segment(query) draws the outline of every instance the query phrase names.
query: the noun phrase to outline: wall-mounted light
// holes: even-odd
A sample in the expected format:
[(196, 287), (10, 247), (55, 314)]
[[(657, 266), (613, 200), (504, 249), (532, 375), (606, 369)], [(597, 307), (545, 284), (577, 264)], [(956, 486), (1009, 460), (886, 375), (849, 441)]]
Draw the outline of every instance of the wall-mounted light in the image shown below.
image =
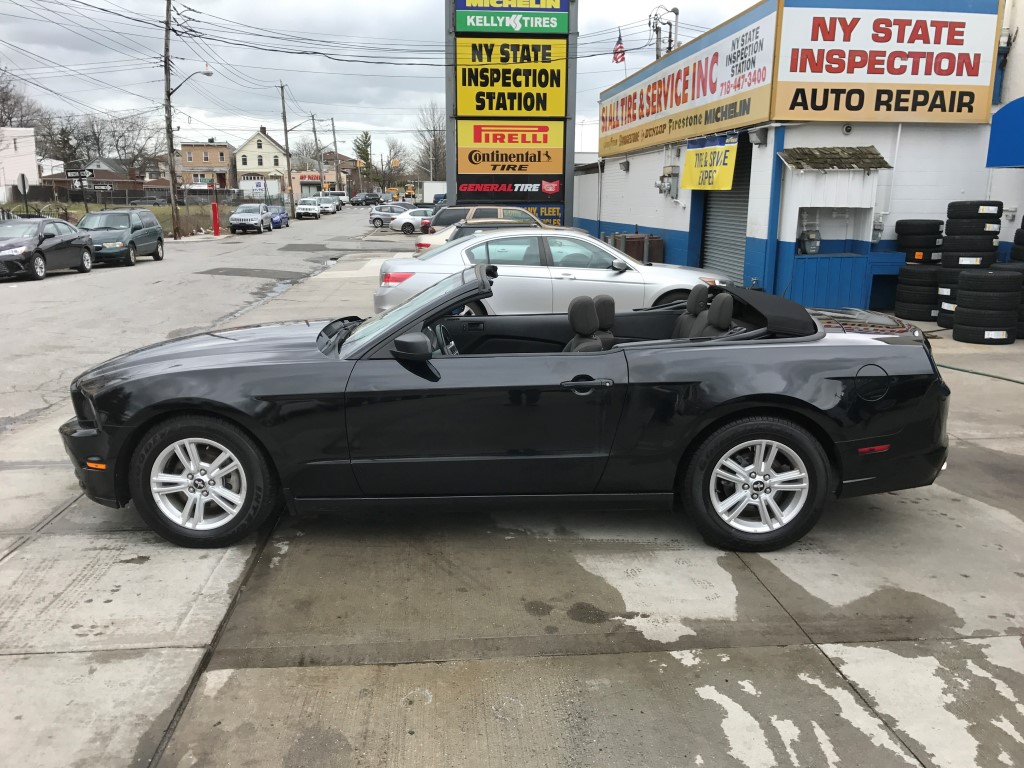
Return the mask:
[(630, 167), (630, 160), (625, 160), (619, 163), (619, 168), (624, 172), (628, 172)]
[(751, 144), (761, 146), (766, 144), (768, 130), (765, 126), (748, 132), (748, 137)]

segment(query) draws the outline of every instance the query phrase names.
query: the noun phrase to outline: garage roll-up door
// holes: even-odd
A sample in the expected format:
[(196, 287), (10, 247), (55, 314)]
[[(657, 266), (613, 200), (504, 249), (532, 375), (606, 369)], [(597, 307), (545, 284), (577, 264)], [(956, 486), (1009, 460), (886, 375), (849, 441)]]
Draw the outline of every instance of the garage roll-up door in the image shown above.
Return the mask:
[(737, 282), (742, 282), (744, 267), (750, 184), (751, 146), (745, 133), (739, 139), (733, 187), (730, 191), (710, 191), (706, 193), (704, 224), (701, 251), (701, 265), (726, 275)]

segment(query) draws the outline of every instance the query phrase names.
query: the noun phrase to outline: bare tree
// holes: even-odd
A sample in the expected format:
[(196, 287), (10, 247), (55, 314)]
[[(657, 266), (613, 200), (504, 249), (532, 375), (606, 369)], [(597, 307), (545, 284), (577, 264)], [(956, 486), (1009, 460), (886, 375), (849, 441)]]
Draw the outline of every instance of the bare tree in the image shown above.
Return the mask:
[(113, 156), (122, 162), (128, 168), (145, 168), (151, 165), (155, 159), (167, 155), (163, 125), (138, 112), (106, 122), (107, 143)]
[(25, 94), (18, 81), (5, 69), (0, 69), (0, 127), (33, 127), (46, 111), (39, 104)]
[(418, 178), (424, 178), (432, 180), (446, 180), (446, 142), (447, 118), (444, 108), (435, 100), (431, 100), (428, 104), (421, 106), (418, 115), (418, 125), (415, 136), (415, 166), (412, 175)]
[(374, 170), (383, 191), (390, 187), (397, 187), (399, 183), (405, 180), (408, 175), (409, 155), (408, 150), (400, 140), (390, 136), (386, 142), (387, 151), (377, 158), (378, 162)]
[(312, 136), (305, 136), (292, 143), (290, 147), (292, 158), (293, 169), (309, 170), (316, 167), (321, 153), (327, 147), (324, 144), (315, 142)]

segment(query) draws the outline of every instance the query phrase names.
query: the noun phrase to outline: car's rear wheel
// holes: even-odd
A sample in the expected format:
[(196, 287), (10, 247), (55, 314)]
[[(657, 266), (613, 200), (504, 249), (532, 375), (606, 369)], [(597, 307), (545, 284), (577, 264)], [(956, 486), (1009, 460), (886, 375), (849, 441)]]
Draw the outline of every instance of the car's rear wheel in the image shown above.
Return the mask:
[(129, 476), (131, 494), (140, 515), (159, 535), (172, 542), (187, 547), (215, 547), (228, 545), (245, 537), (270, 517), (277, 507), (279, 496), (276, 480), (266, 457), (260, 448), (248, 435), (231, 423), (211, 417), (183, 416), (158, 423), (143, 437), (131, 458)]
[(406, 223), (402, 225), (401, 230), (405, 235), (410, 235), (414, 233), (414, 226), (410, 223)]
[(123, 262), (123, 266), (136, 266), (138, 255), (137, 248), (134, 243), (130, 243), (128, 249), (128, 253)]
[(374, 218), (372, 221), (372, 225), (376, 228), (381, 228), (383, 225), (383, 220), (380, 218)]
[(81, 273), (87, 273), (91, 271), (92, 267), (92, 257), (88, 248), (83, 248), (80, 258), (80, 262), (76, 269)]
[(689, 295), (689, 291), (681, 290), (671, 291), (658, 298), (652, 306), (659, 307), (679, 301), (683, 301), (687, 299)]
[(695, 525), (708, 543), (722, 548), (743, 551), (768, 551), (778, 549), (798, 540), (810, 530), (821, 516), (829, 489), (830, 475), (828, 459), (819, 441), (804, 428), (785, 419), (767, 416), (741, 418), (724, 426), (707, 437), (695, 451), (684, 474), (680, 496)]
[(154, 252), (152, 257), (154, 261), (162, 261), (164, 258), (164, 244), (162, 240), (158, 240), (156, 249)]
[(29, 265), (28, 274), (29, 279), (34, 280), (41, 280), (45, 278), (47, 273), (47, 266), (45, 258), (42, 254), (35, 254), (32, 258)]

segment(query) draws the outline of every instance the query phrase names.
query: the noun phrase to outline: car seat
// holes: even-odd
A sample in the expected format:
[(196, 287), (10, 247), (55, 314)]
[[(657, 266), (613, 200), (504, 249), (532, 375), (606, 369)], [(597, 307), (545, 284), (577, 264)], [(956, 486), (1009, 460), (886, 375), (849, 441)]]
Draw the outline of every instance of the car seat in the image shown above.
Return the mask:
[(574, 336), (564, 348), (562, 352), (595, 352), (604, 350), (602, 341), (595, 336), (599, 328), (598, 314), (595, 305), (594, 299), (588, 296), (578, 296), (571, 301), (568, 308), (568, 317)]
[(698, 283), (690, 291), (685, 309), (680, 315), (673, 329), (672, 338), (690, 338), (695, 327), (703, 327), (706, 323), (706, 313), (708, 308), (709, 286), (704, 283)]
[(599, 329), (595, 335), (602, 343), (604, 349), (610, 349), (616, 342), (613, 331), (615, 316), (615, 305), (614, 298), (605, 294), (594, 296), (594, 302), (598, 317)]
[(727, 335), (731, 332), (733, 311), (733, 298), (731, 294), (723, 293), (715, 297), (707, 311), (706, 322), (702, 325), (696, 324), (692, 330), (689, 338), (715, 338)]

